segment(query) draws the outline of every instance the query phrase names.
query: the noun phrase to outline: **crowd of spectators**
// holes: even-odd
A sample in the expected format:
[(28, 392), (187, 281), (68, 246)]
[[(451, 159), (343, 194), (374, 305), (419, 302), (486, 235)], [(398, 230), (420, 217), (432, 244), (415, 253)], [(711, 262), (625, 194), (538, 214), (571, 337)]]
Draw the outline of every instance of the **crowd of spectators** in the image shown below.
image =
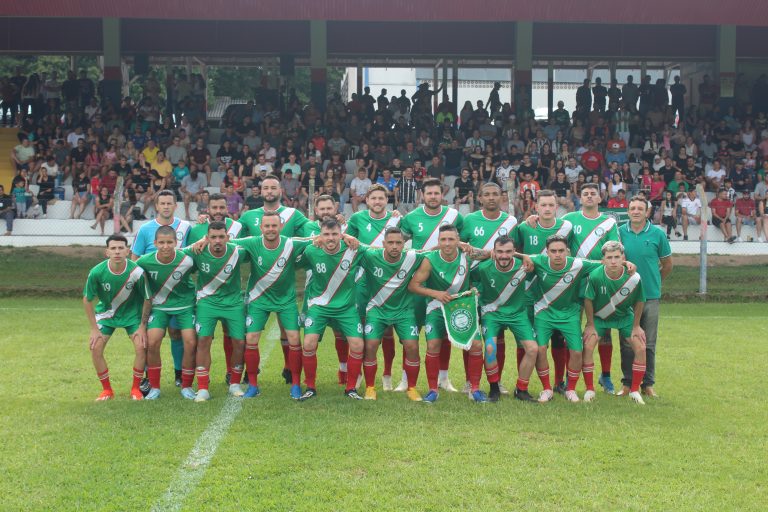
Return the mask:
[[(10, 155), (18, 171), (10, 194), (16, 217), (43, 215), (63, 183), (73, 187), (71, 217), (76, 218), (92, 207), (97, 224), (105, 225), (118, 177), (124, 178), (123, 230), (131, 231), (131, 220), (149, 216), (155, 193), (168, 187), (175, 191), (189, 218), (192, 202), (203, 212), (212, 186), (226, 195), (231, 216), (236, 218), (245, 210), (261, 206), (259, 182), (268, 174), (278, 175), (283, 185), (283, 204), (307, 211), (313, 195), (330, 194), (344, 213), (359, 209), (370, 184), (381, 183), (389, 192), (391, 206), (405, 213), (421, 203), (420, 183), (428, 176), (442, 180), (447, 202), (466, 212), (479, 209), (478, 188), (487, 181), (497, 182), (505, 193), (504, 209), (522, 218), (535, 212), (535, 196), (540, 189), (553, 189), (564, 212), (579, 209), (580, 188), (586, 183), (599, 183), (604, 208), (625, 208), (632, 194), (645, 194), (653, 206), (652, 221), (665, 225), (669, 236), (687, 237), (688, 226), (701, 221), (701, 202), (695, 188), (700, 185), (717, 196), (711, 203), (712, 220), (729, 242), (739, 241), (742, 224), (756, 224), (761, 242), (768, 227), (762, 224), (768, 185), (768, 82), (764, 74), (752, 84), (737, 83), (748, 92), (727, 103), (720, 101), (718, 87), (707, 75), (698, 86), (699, 105), (691, 106), (679, 77), (670, 85), (644, 76), (637, 85), (631, 75), (624, 85), (585, 81), (576, 92), (576, 111), (568, 112), (561, 101), (548, 120), (536, 120), (532, 108), (516, 108), (499, 100), (499, 83), (494, 86), (487, 103), (454, 105), (445, 93), (433, 112), (433, 100), (441, 94), (423, 83), (414, 94), (388, 95), (385, 88), (375, 97), (368, 88), (345, 104), (336, 94), (323, 110), (289, 92), (281, 106), (250, 102), (227, 110), (223, 133), (213, 136), (205, 115), (202, 81), (177, 78), (168, 85), (170, 97), (160, 97), (161, 87), (151, 76), (146, 80), (144, 96), (138, 104), (126, 97), (117, 107), (102, 99), (99, 88), (83, 72), (60, 83), (56, 77), (25, 76), (20, 69), (14, 76), (1, 80), (3, 123), (19, 126), (19, 143)], [(39, 185), (37, 197), (31, 197), (30, 184)]]

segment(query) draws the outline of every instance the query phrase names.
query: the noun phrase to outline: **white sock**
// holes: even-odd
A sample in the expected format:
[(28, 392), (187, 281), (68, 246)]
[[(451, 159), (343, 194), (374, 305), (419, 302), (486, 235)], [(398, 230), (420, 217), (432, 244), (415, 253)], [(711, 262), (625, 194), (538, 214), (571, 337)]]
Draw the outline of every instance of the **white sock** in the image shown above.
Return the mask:
[(448, 378), (448, 370), (439, 370), (438, 380), (444, 380)]
[(347, 363), (339, 363), (339, 370), (343, 372), (347, 372)]
[(401, 379), (401, 383), (406, 384), (407, 384), (407, 376), (405, 372), (406, 371), (403, 371)]

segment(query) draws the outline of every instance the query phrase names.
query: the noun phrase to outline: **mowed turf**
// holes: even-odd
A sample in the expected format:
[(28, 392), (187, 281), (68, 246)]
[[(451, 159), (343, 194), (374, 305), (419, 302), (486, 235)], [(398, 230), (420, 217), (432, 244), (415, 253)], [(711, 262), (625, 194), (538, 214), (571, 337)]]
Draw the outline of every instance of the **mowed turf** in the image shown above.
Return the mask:
[[(344, 397), (336, 381), (336, 354), (329, 334), (319, 348), (319, 398), (304, 404), (288, 399), (288, 387), (279, 380), (283, 357), (271, 322), (262, 345), (261, 397), (245, 401), (206, 467), (186, 460), (200, 437), (227, 404), (220, 341), (215, 344), (211, 402), (198, 404), (183, 400), (173, 385), (169, 349), (164, 347), (163, 395), (157, 402), (132, 402), (127, 399), (133, 350), (121, 330), (109, 344), (107, 355), (117, 400), (94, 404), (100, 388), (91, 365), (87, 344), (88, 329), (79, 301), (71, 299), (25, 299), (0, 299), (0, 359), (5, 367), (0, 380), (1, 510), (148, 510), (156, 506), (186, 510), (455, 510), (581, 509), (594, 510), (765, 510), (768, 505), (766, 448), (767, 444), (768, 405), (760, 390), (768, 355), (764, 309), (761, 305), (662, 305), (657, 388), (662, 397), (644, 407), (599, 392), (596, 404), (568, 404), (559, 396), (549, 405), (520, 404), (508, 398), (497, 404), (473, 404), (464, 395), (443, 393), (437, 404), (410, 403), (402, 393), (380, 393), (378, 402), (354, 402)], [(454, 350), (451, 377), (458, 386), (464, 380), (460, 354)], [(503, 379), (511, 388), (515, 376), (508, 368)], [(615, 379), (619, 374), (618, 349), (614, 356)], [(536, 377), (531, 380), (532, 393), (541, 390)], [(418, 388), (426, 390), (423, 369)]]

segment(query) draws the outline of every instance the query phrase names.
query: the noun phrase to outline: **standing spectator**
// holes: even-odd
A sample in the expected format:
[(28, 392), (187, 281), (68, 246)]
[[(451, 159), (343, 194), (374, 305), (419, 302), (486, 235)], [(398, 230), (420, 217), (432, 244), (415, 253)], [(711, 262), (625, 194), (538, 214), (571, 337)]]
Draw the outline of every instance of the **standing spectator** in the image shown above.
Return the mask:
[(677, 114), (679, 123), (685, 120), (685, 96), (687, 92), (687, 88), (681, 82), (680, 76), (675, 76), (674, 80), (674, 84), (670, 86), (670, 91), (672, 99), (672, 113), (673, 115)]
[(357, 176), (350, 182), (350, 196), (353, 213), (357, 212), (360, 204), (364, 204), (368, 190), (372, 184), (371, 180), (367, 176), (365, 168), (361, 167), (358, 171)]
[(399, 180), (395, 188), (395, 196), (396, 200), (395, 205), (402, 215), (406, 215), (422, 202), (421, 197), (420, 185), (413, 175), (413, 168), (409, 166), (405, 168), (403, 177)]
[(756, 225), (758, 240), (761, 241), (762, 235), (759, 222), (757, 223), (755, 200), (751, 198), (749, 190), (742, 190), (742, 196), (737, 199), (735, 203), (736, 219), (736, 242), (742, 242), (741, 234), (742, 226), (745, 225)]
[(637, 102), (639, 95), (639, 90), (637, 85), (633, 81), (633, 76), (629, 75), (627, 78), (627, 83), (623, 85), (622, 92), (622, 98), (624, 102), (627, 109), (635, 114), (637, 111)]
[(12, 235), (14, 215), (13, 197), (5, 193), (4, 186), (0, 184), (0, 216), (5, 220), (6, 226), (6, 231), (3, 236), (8, 236)]
[(725, 242), (732, 243), (737, 239), (732, 234), (731, 216), (732, 212), (733, 204), (727, 197), (727, 191), (720, 189), (716, 198), (709, 203), (712, 214), (712, 224), (719, 229), (723, 235)]
[(576, 95), (576, 110), (585, 113), (590, 111), (592, 107), (592, 93), (590, 89), (590, 80), (584, 78), (583, 85), (577, 88)]
[(12, 190), (12, 194), (14, 198), (17, 217), (22, 219), (26, 217), (27, 207), (27, 203), (28, 197), (32, 195), (29, 191), (29, 185), (25, 170), (20, 175), (14, 178)]
[(685, 197), (681, 199), (679, 203), (682, 210), (682, 223), (684, 240), (688, 240), (688, 225), (699, 225), (701, 222), (701, 211), (702, 207), (700, 199), (697, 196), (695, 189), (690, 189)]
[(608, 91), (605, 86), (602, 85), (601, 78), (597, 77), (595, 80), (595, 85), (592, 89), (592, 93), (594, 98), (594, 108), (599, 112), (603, 113), (606, 109), (606, 98), (608, 95)]

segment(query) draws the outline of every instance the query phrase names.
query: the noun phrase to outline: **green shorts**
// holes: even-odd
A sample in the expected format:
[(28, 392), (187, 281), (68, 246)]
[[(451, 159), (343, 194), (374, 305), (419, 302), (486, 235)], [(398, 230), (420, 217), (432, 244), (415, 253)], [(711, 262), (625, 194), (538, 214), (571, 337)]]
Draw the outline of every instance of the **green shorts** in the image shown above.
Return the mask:
[(112, 336), (116, 329), (124, 328), (129, 337), (137, 332), (141, 324), (137, 322), (138, 323), (127, 326), (120, 326), (118, 327), (105, 325), (101, 324), (97, 324), (98, 328), (101, 333), (106, 336)]
[(298, 331), (299, 327), (298, 320), (299, 319), (296, 305), (292, 304), (281, 309), (259, 307), (254, 303), (247, 305), (247, 315), (245, 319), (245, 327), (247, 333), (254, 333), (263, 331), (269, 318), (270, 313), (275, 313), (282, 327), (288, 331)]
[(532, 325), (528, 317), (527, 310), (521, 313), (507, 318), (500, 317), (500, 315), (488, 314), (482, 317), (483, 335), (494, 336), (502, 335), (505, 329), (511, 330), (519, 348), (522, 341), (536, 341), (535, 333)]
[(206, 337), (214, 335), (216, 324), (220, 321), (227, 334), (232, 338), (238, 340), (245, 340), (245, 304), (227, 309), (223, 309), (207, 307), (203, 305), (197, 305), (196, 322), (195, 326), (198, 336)]
[(543, 319), (537, 316), (534, 322), (534, 326), (538, 344), (540, 346), (545, 346), (547, 345), (555, 330), (560, 331), (564, 337), (566, 345), (569, 350), (579, 351), (583, 350), (582, 332), (580, 319), (577, 315), (575, 318), (562, 321)]
[(426, 325), (426, 308), (428, 300), (431, 300), (426, 297), (416, 295), (413, 300), (413, 303), (415, 318), (417, 326), (421, 327)]
[(195, 328), (195, 321), (194, 308), (190, 307), (185, 309), (170, 311), (161, 310), (157, 309), (153, 309), (148, 320), (148, 329), (164, 329), (168, 327), (182, 330)]
[(365, 319), (366, 315), (366, 307), (369, 300), (369, 296), (368, 292), (365, 287), (365, 276), (358, 283), (356, 287), (355, 296), (356, 306), (358, 314), (361, 319)]
[(617, 322), (618, 321), (607, 322), (596, 317), (594, 320), (595, 322), (595, 329), (599, 338), (601, 338), (605, 335), (610, 333), (611, 329), (615, 329), (619, 331), (620, 336), (626, 339), (630, 339), (632, 335), (632, 331), (634, 319), (632, 318)]
[(313, 306), (308, 309), (304, 321), (304, 334), (319, 334), (321, 339), (327, 325), (339, 331), (347, 338), (352, 337), (362, 338), (363, 334), (363, 329), (361, 321), (356, 308), (350, 308), (346, 310), (330, 310), (326, 309), (321, 306)]
[(364, 332), (366, 340), (381, 340), (388, 327), (392, 326), (398, 337), (401, 343), (405, 340), (418, 340), (419, 336), (419, 329), (412, 311), (408, 311), (396, 316), (390, 316), (382, 315), (378, 308), (374, 308), (365, 316), (365, 323)]

